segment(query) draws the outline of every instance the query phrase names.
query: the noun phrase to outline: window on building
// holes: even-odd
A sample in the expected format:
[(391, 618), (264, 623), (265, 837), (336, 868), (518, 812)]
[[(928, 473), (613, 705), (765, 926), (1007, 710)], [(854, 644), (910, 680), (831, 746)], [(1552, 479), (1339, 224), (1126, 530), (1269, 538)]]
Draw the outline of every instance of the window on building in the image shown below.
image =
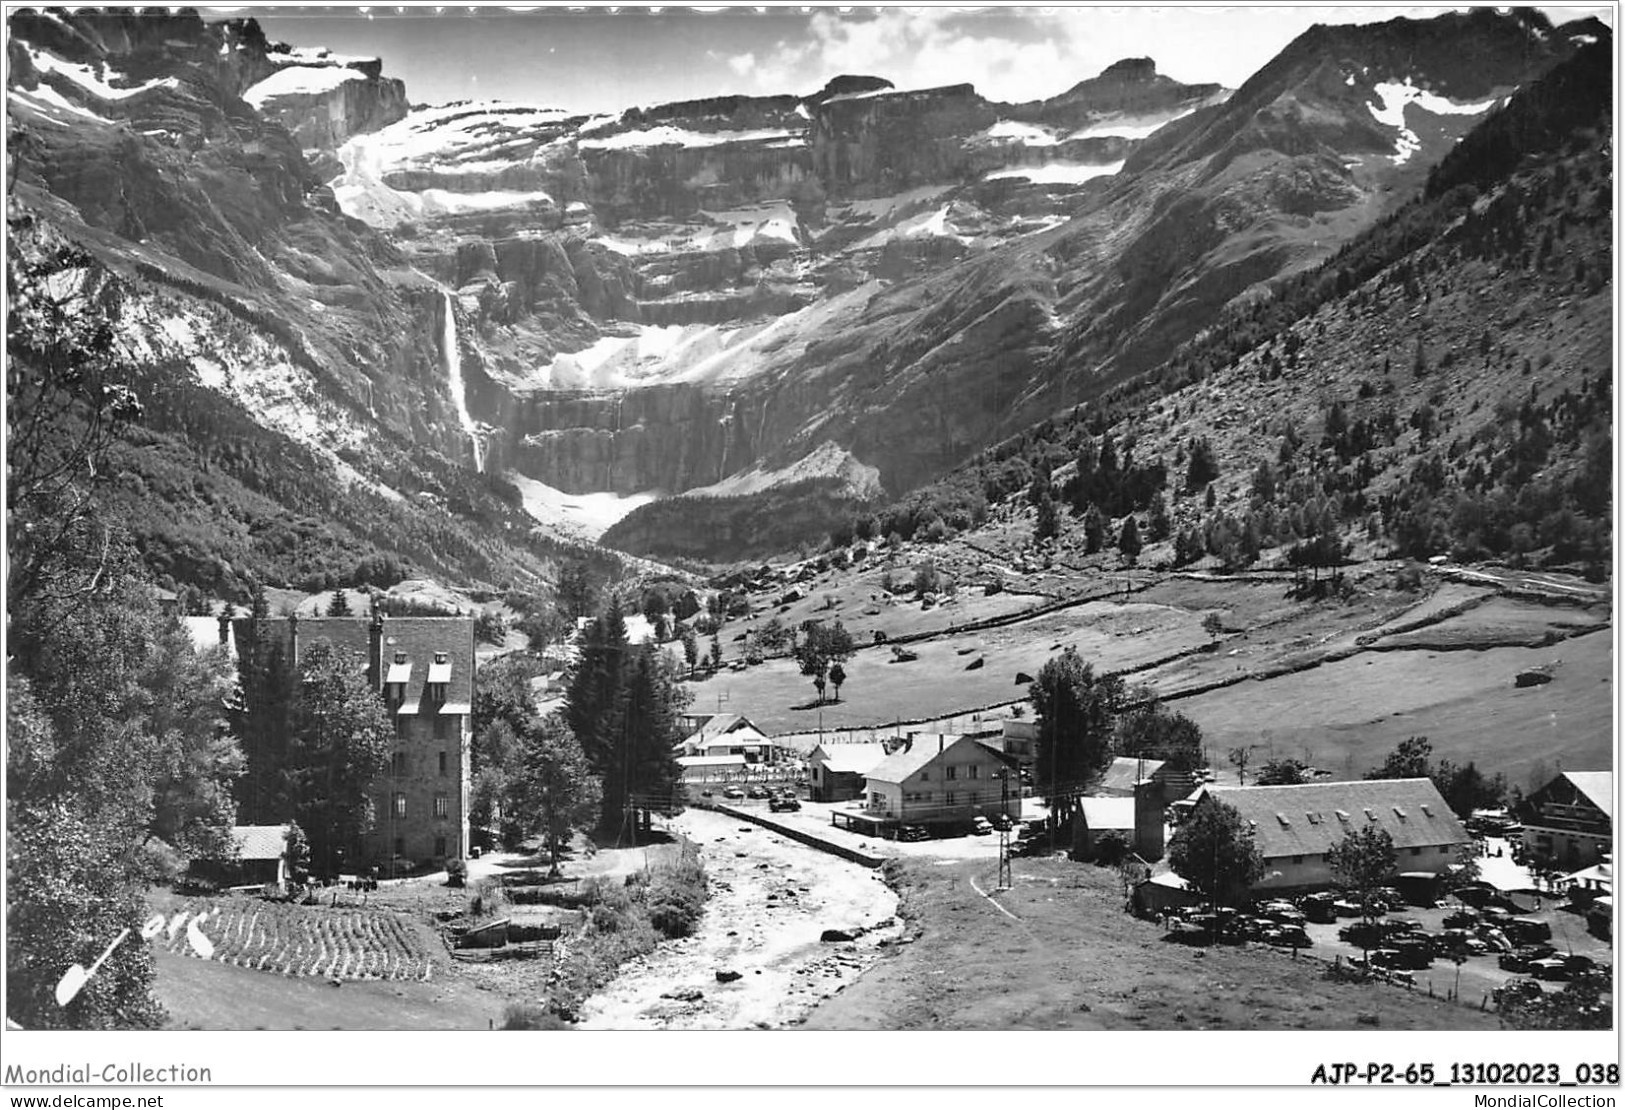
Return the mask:
[(1292, 858), (1292, 864), (1302, 864), (1304, 861), (1304, 855), (1294, 855)]
[(437, 794), (434, 798), (433, 808), (434, 816), (438, 818), (443, 818), (449, 816), (449, 800), (447, 795), (443, 794)]
[(398, 856), (404, 856), (405, 852), (405, 842), (403, 837), (396, 837), (394, 843), (394, 854)]
[(953, 765), (946, 766), (945, 777), (947, 781), (954, 781), (957, 777), (957, 766)]
[(1448, 845), (1440, 845), (1437, 849), (1438, 854), (1448, 854), (1450, 849)]
[(968, 773), (967, 777), (971, 779), (977, 779), (979, 776), (979, 766), (974, 764), (968, 766)]
[(407, 815), (407, 795), (404, 793), (396, 793), (394, 800), (394, 813), (396, 818), (405, 818)]
[(434, 854), (438, 857), (444, 857), (446, 854), (447, 842), (445, 837), (436, 837), (434, 843)]
[(438, 752), (438, 774), (443, 777), (447, 775), (447, 753), (443, 750)]
[(924, 782), (929, 780), (929, 771), (922, 769), (920, 773), (920, 781)]
[(950, 791), (945, 794), (945, 804), (948, 806), (952, 806), (956, 804), (956, 796), (955, 792)]
[(398, 751), (393, 753), (391, 766), (392, 774), (399, 776), (407, 774), (407, 753)]
[(1410, 854), (1413, 856), (1419, 856), (1422, 851), (1421, 847), (1412, 847), (1410, 850)]

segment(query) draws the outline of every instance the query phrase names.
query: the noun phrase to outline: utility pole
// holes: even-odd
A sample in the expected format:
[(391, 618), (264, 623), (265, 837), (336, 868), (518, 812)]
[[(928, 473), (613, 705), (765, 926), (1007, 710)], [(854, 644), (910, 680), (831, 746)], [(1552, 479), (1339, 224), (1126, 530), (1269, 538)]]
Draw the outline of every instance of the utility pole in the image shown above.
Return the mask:
[(1013, 823), (1009, 814), (1009, 768), (1001, 770), (1001, 811), (1004, 818), (999, 829), (999, 872), (997, 890), (1002, 891), (1011, 889), (1013, 882), (1010, 854), (1010, 831)]

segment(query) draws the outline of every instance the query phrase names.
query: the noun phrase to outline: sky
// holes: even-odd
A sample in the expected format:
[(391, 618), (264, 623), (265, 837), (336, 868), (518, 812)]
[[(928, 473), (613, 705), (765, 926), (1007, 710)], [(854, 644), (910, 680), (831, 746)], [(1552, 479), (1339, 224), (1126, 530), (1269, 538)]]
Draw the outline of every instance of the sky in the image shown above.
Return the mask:
[[(1289, 6), (868, 7), (572, 8), (354, 6), (203, 9), (205, 18), (254, 15), (272, 40), (382, 57), (386, 75), (404, 79), (413, 104), (496, 98), (593, 113), (724, 94), (809, 94), (843, 72), (878, 75), (905, 89), (969, 82), (991, 100), (1020, 101), (1055, 95), (1125, 57), (1152, 57), (1159, 71), (1187, 83), (1215, 82), (1236, 88), (1311, 24), (1375, 22), (1401, 16), (1427, 18), (1450, 7), (1297, 5)], [(1612, 24), (1612, 7), (1542, 7), (1555, 24), (1593, 14)]]

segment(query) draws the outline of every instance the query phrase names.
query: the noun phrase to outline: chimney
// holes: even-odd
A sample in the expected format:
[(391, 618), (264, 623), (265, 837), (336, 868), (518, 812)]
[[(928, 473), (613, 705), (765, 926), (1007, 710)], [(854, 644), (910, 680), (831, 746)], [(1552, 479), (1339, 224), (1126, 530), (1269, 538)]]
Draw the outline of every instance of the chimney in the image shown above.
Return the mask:
[(907, 752), (911, 751), (914, 740), (915, 734), (914, 732), (909, 732), (906, 736), (903, 751)]
[(230, 603), (225, 603), (218, 617), (218, 638), (220, 644), (225, 645), (229, 642), (232, 616), (232, 608)]
[(939, 756), (945, 749), (945, 734), (938, 733), (939, 749)]

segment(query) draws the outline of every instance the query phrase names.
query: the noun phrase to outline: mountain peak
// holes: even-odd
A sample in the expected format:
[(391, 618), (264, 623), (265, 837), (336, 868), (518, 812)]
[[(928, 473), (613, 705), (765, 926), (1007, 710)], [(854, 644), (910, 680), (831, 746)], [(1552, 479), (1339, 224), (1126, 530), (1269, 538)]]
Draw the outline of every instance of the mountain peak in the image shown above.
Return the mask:
[(1103, 81), (1143, 83), (1154, 81), (1158, 75), (1155, 61), (1148, 57), (1122, 59), (1114, 63), (1101, 72), (1097, 79)]
[(833, 97), (886, 90), (895, 88), (894, 83), (879, 76), (843, 74), (833, 78), (818, 92), (807, 98), (808, 102), (820, 103)]

